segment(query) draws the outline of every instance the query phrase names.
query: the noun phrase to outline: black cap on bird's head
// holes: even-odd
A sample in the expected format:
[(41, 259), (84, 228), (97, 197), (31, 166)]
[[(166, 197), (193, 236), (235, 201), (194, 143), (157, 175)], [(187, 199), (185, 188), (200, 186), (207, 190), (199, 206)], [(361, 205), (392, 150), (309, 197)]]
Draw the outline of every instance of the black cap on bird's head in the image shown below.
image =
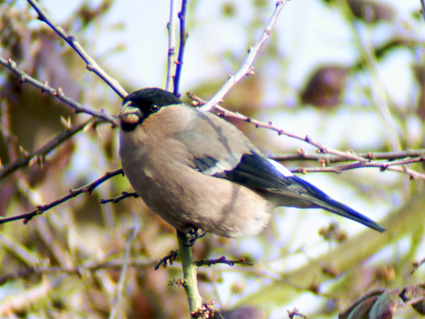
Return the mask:
[(180, 99), (172, 93), (158, 88), (145, 88), (133, 92), (125, 97), (123, 101), (123, 105), (130, 101), (133, 106), (136, 106), (142, 109), (150, 108), (151, 105), (156, 105), (160, 107), (175, 104), (179, 104), (183, 102)]
[(121, 121), (121, 128), (125, 131), (132, 131), (150, 115), (159, 111), (163, 107), (183, 103), (179, 98), (172, 93), (158, 88), (145, 88), (131, 93), (124, 98), (123, 103), (123, 107), (119, 117)]

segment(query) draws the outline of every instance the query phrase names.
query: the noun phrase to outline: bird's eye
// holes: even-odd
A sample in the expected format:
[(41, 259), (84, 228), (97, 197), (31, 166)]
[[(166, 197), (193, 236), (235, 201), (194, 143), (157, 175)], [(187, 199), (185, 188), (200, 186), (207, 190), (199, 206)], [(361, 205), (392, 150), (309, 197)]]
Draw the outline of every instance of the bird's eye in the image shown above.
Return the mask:
[(151, 108), (151, 112), (155, 113), (156, 112), (161, 108), (157, 105), (156, 104), (152, 104), (150, 110)]

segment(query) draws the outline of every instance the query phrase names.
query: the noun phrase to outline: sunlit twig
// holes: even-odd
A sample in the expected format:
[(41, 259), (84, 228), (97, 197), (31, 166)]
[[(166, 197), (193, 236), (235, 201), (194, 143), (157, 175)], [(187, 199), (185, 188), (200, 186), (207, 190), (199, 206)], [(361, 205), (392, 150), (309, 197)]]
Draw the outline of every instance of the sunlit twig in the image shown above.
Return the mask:
[(104, 69), (100, 67), (94, 59), (88, 54), (77, 40), (75, 36), (70, 35), (60, 26), (53, 21), (39, 4), (36, 0), (27, 0), (29, 4), (33, 7), (38, 14), (38, 19), (44, 22), (60, 36), (64, 40), (69, 44), (74, 51), (78, 53), (81, 58), (85, 61), (87, 70), (94, 72), (97, 75), (107, 84), (122, 98), (123, 98), (128, 94), (121, 86), (118, 81), (111, 77)]
[(224, 84), (220, 89), (202, 108), (205, 111), (209, 111), (214, 108), (216, 108), (216, 106), (224, 97), (236, 83), (238, 83), (241, 79), (247, 75), (253, 75), (253, 69), (252, 65), (254, 60), (263, 44), (269, 38), (272, 29), (276, 22), (280, 12), (288, 0), (284, 0), (282, 1), (277, 1), (275, 9), (267, 25), (260, 38), (250, 49), (248, 55), (239, 70), (233, 75), (229, 76), (228, 80)]

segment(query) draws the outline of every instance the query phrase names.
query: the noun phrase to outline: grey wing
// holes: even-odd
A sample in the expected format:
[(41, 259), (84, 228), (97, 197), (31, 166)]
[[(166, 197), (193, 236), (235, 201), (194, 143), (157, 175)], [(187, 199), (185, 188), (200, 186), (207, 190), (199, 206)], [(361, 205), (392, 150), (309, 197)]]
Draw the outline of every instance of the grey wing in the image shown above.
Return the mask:
[(254, 145), (246, 138), (244, 134), (231, 124), (215, 115), (191, 108), (185, 110), (195, 114), (189, 114), (193, 119), (189, 124), (186, 129), (174, 135), (175, 138), (184, 145), (191, 157), (193, 168), (207, 175), (213, 176), (222, 172), (231, 170), (237, 166), (244, 154), (250, 152), (251, 149), (256, 149)]

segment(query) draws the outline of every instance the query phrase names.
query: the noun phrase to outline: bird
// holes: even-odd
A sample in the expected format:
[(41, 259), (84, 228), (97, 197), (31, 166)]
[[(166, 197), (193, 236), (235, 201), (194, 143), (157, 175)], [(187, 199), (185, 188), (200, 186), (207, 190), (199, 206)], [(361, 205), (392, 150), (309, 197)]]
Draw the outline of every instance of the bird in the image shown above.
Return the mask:
[(184, 233), (193, 228), (225, 237), (250, 237), (258, 234), (266, 227), (274, 210), (279, 206), (306, 208), (320, 208), (358, 222), (379, 232), (384, 232), (385, 228), (351, 208), (335, 200), (308, 182), (296, 176), (280, 163), (270, 159), (264, 154), (236, 127), (224, 119), (210, 112), (206, 112), (184, 103), (173, 93), (157, 88), (143, 88), (127, 95), (123, 100), (123, 104), (119, 115), (120, 129), (120, 141), (119, 152), (124, 173), (131, 185), (148, 207), (180, 232)]

